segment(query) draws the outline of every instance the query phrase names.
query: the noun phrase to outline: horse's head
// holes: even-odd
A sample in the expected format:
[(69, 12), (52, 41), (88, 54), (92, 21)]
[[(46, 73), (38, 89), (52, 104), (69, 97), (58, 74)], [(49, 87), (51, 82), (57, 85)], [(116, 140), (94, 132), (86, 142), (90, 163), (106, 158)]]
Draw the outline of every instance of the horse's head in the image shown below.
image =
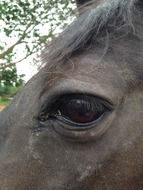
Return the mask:
[(88, 3), (82, 6), (79, 17), (57, 38), (49, 45), (48, 45), (43, 53), (42, 57), (44, 65), (38, 74), (31, 79), (20, 94), (18, 94), (9, 107), (4, 110), (0, 115), (0, 184), (1, 190), (80, 190), (101, 190), (105, 189), (112, 190), (136, 190), (143, 189), (143, 84), (143, 4), (141, 0), (118, 0), (114, 1), (110, 0), (105, 1), (99, 0)]

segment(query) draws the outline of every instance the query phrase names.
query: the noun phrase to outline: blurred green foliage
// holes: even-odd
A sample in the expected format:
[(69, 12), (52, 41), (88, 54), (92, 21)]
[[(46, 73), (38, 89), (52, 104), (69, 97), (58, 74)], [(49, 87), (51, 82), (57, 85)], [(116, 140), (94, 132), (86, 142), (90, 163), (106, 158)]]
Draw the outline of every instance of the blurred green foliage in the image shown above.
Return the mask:
[[(44, 48), (45, 44), (49, 42), (60, 30), (62, 31), (69, 22), (71, 22), (74, 17), (75, 11), (74, 13), (75, 5), (75, 0), (15, 0), (0, 0), (0, 37), (1, 35), (0, 42), (0, 96), (13, 96), (17, 91), (23, 84), (23, 76), (18, 76), (16, 68), (16, 64), (31, 56), (36, 53), (40, 53), (43, 48)], [(19, 55), (17, 49), (19, 48), (23, 49), (22, 55)], [(43, 31), (45, 25), (47, 29), (48, 27), (47, 31)]]
[[(11, 64), (14, 64), (21, 61), (34, 54), (41, 51), (47, 42), (48, 43), (60, 30), (64, 29), (67, 24), (71, 21), (74, 16), (74, 12), (75, 4), (74, 0), (33, 0), (14, 0), (16, 1), (10, 0), (0, 0), (0, 35), (4, 37), (0, 37), (0, 67), (7, 67)], [(17, 55), (17, 47), (22, 47), (23, 51), (22, 56)], [(18, 57), (19, 59), (15, 61), (15, 57)], [(10, 40), (13, 39), (13, 41)]]
[(24, 80), (23, 79), (24, 75), (19, 75), (17, 74), (17, 70), (15, 65), (13, 65), (11, 66), (6, 68), (0, 71), (0, 97), (13, 97), (17, 92), (24, 84)]

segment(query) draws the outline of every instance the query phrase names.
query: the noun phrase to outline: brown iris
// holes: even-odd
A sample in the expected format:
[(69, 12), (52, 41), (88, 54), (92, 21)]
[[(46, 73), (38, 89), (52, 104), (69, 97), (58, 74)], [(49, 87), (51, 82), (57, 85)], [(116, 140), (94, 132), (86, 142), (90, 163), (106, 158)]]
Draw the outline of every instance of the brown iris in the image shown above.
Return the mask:
[[(58, 107), (57, 110), (58, 110), (57, 115), (62, 117), (70, 121), (81, 124), (89, 123), (95, 121), (101, 117), (105, 111), (105, 108), (101, 102), (96, 98), (92, 96), (82, 95), (67, 95), (69, 96), (64, 96), (58, 101), (60, 102)], [(58, 102), (57, 103), (58, 105)]]

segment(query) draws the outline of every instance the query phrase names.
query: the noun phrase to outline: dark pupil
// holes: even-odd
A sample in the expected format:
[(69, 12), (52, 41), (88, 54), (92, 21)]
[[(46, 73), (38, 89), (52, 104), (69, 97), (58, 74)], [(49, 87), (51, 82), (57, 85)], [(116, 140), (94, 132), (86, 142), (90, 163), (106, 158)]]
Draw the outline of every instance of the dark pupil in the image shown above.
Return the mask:
[(88, 123), (97, 120), (104, 112), (104, 108), (101, 104), (101, 103), (99, 104), (91, 99), (85, 99), (87, 100), (81, 99), (70, 99), (62, 104), (59, 108), (59, 110), (62, 116), (65, 117), (65, 118), (77, 123)]

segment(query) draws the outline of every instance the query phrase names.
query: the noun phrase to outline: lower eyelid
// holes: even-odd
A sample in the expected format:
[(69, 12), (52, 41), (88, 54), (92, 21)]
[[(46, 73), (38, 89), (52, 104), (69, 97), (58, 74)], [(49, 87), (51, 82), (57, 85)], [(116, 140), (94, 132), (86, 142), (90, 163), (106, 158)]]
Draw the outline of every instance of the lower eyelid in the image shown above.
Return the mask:
[(114, 111), (112, 112), (108, 111), (110, 112), (105, 112), (103, 116), (96, 122), (91, 125), (87, 125), (84, 129), (84, 127), (82, 128), (78, 126), (75, 124), (72, 126), (59, 120), (58, 118), (50, 118), (46, 121), (45, 122), (39, 121), (39, 126), (33, 131), (35, 132), (37, 131), (45, 135), (48, 132), (47, 136), (48, 134), (49, 136), (49, 131), (51, 131), (50, 135), (52, 135), (52, 131), (56, 131), (54, 132), (58, 134), (66, 141), (79, 142), (96, 141), (99, 138), (106, 132), (111, 125), (112, 122), (116, 114), (116, 112)]
[(106, 114), (107, 113), (103, 113), (98, 119), (88, 123), (77, 123), (67, 119), (66, 118), (62, 116), (57, 116), (56, 114), (56, 116), (51, 118), (52, 121), (53, 119), (53, 122), (59, 122), (60, 124), (61, 125), (65, 128), (69, 130), (73, 130), (77, 129), (81, 130), (85, 130), (96, 126), (98, 123), (99, 122), (103, 119)]
[[(74, 129), (78, 130), (76, 129), (81, 130), (86, 130), (91, 128), (96, 127), (97, 123), (98, 125), (99, 120), (103, 119), (101, 118), (98, 119), (98, 120), (88, 123), (84, 124), (80, 124), (73, 122), (70, 121), (70, 124), (68, 120), (67, 124), (66, 122), (63, 124), (66, 124), (62, 126), (65, 126), (63, 127), (69, 130), (76, 130)], [(103, 118), (103, 115), (102, 116)]]
[(63, 136), (67, 140), (72, 141), (70, 140), (77, 142), (75, 141), (83, 142), (90, 141), (94, 140), (93, 141), (97, 140), (97, 138), (101, 137), (106, 131), (109, 128), (112, 117), (108, 117), (108, 114), (96, 123), (92, 125), (85, 127), (87, 128), (82, 128), (75, 126), (76, 127), (71, 127), (71, 126), (64, 123), (58, 120), (53, 121), (53, 127), (54, 131), (56, 131), (59, 135)]

